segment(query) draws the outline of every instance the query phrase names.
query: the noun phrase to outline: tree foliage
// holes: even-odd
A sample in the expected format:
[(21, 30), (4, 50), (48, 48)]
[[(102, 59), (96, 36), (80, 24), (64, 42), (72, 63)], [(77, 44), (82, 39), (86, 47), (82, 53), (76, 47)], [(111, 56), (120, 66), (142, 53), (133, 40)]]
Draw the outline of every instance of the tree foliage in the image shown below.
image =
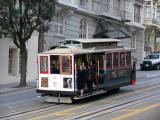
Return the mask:
[(35, 30), (39, 31), (40, 30), (47, 31), (49, 27), (49, 23), (52, 19), (54, 15), (55, 4), (55, 0), (0, 0), (0, 35), (3, 36), (8, 36), (12, 38), (15, 45), (20, 49), (21, 61), (21, 77), (20, 86), (25, 86), (26, 84), (26, 72), (27, 58), (26, 41), (28, 41)]
[[(1, 31), (0, 33), (5, 35), (10, 34), (10, 35), (15, 36), (21, 34), (22, 34), (22, 39), (24, 39), (24, 41), (27, 41), (31, 36), (34, 30), (38, 30), (42, 28), (45, 30), (47, 30), (48, 26), (48, 24), (51, 20), (54, 14), (54, 7), (55, 1), (53, 0), (1, 0), (0, 3), (0, 21)], [(20, 47), (20, 45), (19, 41), (15, 41), (17, 47)]]

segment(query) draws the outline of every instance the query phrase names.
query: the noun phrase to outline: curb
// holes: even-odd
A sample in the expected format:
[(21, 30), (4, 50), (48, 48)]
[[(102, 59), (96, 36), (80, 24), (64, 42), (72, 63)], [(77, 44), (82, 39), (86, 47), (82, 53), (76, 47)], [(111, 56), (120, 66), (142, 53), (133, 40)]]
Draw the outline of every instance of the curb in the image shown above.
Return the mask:
[(37, 87), (32, 87), (28, 86), (28, 87), (17, 88), (11, 87), (13, 88), (5, 88), (1, 90), (0, 88), (0, 95), (7, 94), (8, 93), (12, 93), (20, 91), (23, 91), (36, 88)]

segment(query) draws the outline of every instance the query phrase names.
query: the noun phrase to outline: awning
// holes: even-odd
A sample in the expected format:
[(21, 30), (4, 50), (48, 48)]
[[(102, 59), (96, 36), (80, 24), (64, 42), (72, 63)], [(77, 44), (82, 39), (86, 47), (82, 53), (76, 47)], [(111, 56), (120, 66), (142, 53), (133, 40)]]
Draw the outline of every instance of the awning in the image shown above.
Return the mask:
[(117, 24), (109, 21), (101, 20), (97, 23), (99, 24), (96, 26), (96, 31), (94, 35), (92, 36), (95, 38), (113, 38), (118, 39), (129, 38), (131, 37), (131, 33), (130, 33), (128, 28), (125, 26), (121, 24)]

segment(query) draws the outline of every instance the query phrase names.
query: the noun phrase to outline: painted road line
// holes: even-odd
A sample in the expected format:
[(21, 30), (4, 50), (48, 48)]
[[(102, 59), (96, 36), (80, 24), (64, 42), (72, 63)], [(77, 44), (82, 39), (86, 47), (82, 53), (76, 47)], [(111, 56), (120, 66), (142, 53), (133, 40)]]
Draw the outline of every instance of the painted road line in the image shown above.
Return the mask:
[(112, 101), (112, 99), (118, 99), (119, 98), (128, 96), (132, 94), (134, 95), (136, 93), (142, 93), (155, 88), (159, 88), (160, 87), (158, 83), (157, 85), (150, 87), (144, 88), (140, 90), (133, 90), (133, 92), (125, 93), (120, 94), (122, 93), (117, 94), (119, 95), (113, 96), (114, 97), (107, 99), (110, 101)]
[[(29, 119), (30, 120), (38, 120), (50, 117), (57, 115), (57, 116), (61, 115), (65, 116), (63, 115), (68, 115), (72, 113), (70, 112), (76, 111), (74, 110), (80, 109), (89, 105), (83, 105), (81, 106), (75, 107), (64, 110), (60, 111), (54, 113), (48, 114), (41, 116)], [(74, 113), (73, 112), (73, 114), (74, 114)]]
[(139, 111), (139, 109), (129, 110), (125, 109), (120, 111), (125, 112), (134, 112)]
[(135, 115), (146, 111), (152, 109), (159, 107), (160, 107), (160, 103), (156, 103), (158, 104), (154, 104), (150, 106), (137, 110), (133, 110), (133, 111), (128, 113), (128, 114), (123, 115), (112, 119), (110, 120), (122, 120), (130, 117)]
[[(36, 120), (43, 119), (48, 117), (55, 116), (55, 115), (58, 116), (72, 115), (74, 115), (74, 113), (70, 113), (70, 112), (83, 107), (88, 106), (87, 105), (81, 106), (69, 109), (54, 113), (53, 113), (46, 115), (38, 117), (36, 117), (29, 120)], [(127, 96), (133, 94), (132, 92), (130, 93), (126, 93), (128, 94), (121, 95), (114, 97), (114, 99), (117, 98)], [(104, 102), (120, 102), (118, 101), (106, 100), (108, 101), (101, 101)], [(88, 112), (83, 115), (91, 114), (91, 112)], [(144, 90), (148, 89), (150, 88), (147, 88)], [(105, 112), (109, 112), (111, 111), (107, 111)]]
[[(105, 114), (107, 113), (108, 115), (108, 112), (117, 111), (131, 106), (139, 104), (139, 102), (144, 102), (155, 98), (156, 97), (158, 96), (156, 95), (149, 96), (151, 95), (143, 97), (142, 97), (135, 100), (124, 101), (120, 103), (112, 105), (110, 105), (106, 104), (99, 107), (98, 106), (96, 107), (92, 107), (92, 109), (88, 109), (87, 111), (83, 111), (83, 113), (80, 112), (80, 113), (74, 116), (69, 116), (68, 118), (68, 115), (66, 119), (66, 117), (64, 117), (56, 120), (64, 120), (62, 119), (69, 120), (77, 119), (82, 120), (87, 120), (98, 117), (98, 116), (107, 115)], [(84, 115), (82, 114), (87, 112), (91, 112), (90, 113), (92, 112), (92, 114), (87, 113), (90, 115)], [(105, 110), (110, 110), (112, 111), (107, 111)], [(105, 112), (102, 111), (105, 111), (107, 112), (105, 113)]]
[(58, 116), (63, 116), (70, 115), (74, 115), (77, 114), (72, 112), (72, 113), (65, 112), (67, 113), (56, 113), (53, 115)]

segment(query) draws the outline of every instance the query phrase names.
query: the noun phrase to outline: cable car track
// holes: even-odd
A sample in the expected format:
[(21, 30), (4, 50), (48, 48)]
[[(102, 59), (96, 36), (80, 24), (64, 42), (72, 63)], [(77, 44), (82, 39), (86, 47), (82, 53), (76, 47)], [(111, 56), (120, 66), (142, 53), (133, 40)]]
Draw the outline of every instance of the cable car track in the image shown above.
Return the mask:
[[(142, 81), (138, 82), (137, 83), (134, 87), (134, 90), (139, 90), (147, 88), (145, 87), (150, 87), (158, 84), (159, 82), (160, 84), (160, 78), (154, 78), (156, 79), (146, 81)], [(130, 86), (127, 86), (123, 88), (127, 88), (131, 89), (131, 87)], [(143, 86), (140, 85), (144, 84), (143, 85)], [(159, 81), (158, 82), (158, 80), (159, 80)]]
[(144, 97), (141, 97), (137, 99), (127, 100), (123, 102), (118, 103), (113, 105), (105, 105), (98, 107), (97, 107), (90, 109), (87, 110), (77, 114), (78, 115), (70, 116), (63, 118), (55, 119), (58, 120), (64, 120), (62, 119), (69, 120), (88, 120), (99, 117), (100, 116), (104, 116), (102, 115), (108, 114), (112, 112), (118, 111), (118, 110), (129, 107), (129, 106), (133, 106), (147, 101), (151, 100), (155, 98), (160, 97), (160, 92), (156, 92), (158, 93), (148, 95)]
[[(94, 107), (96, 108), (89, 109), (80, 113), (79, 114), (79, 115), (62, 118), (58, 119), (59, 120), (65, 119), (68, 120), (75, 118), (73, 119), (89, 119), (87, 118), (92, 119), (94, 117), (101, 116), (105, 114), (108, 114), (112, 112), (123, 108), (128, 107), (132, 105), (136, 105), (137, 103), (144, 102), (147, 100), (153, 99), (154, 98), (158, 96), (160, 96), (160, 92), (156, 92), (158, 93), (146, 95), (145, 97), (142, 97), (134, 99), (130, 98), (130, 100), (125, 100), (127, 101), (119, 103), (112, 105), (108, 105), (108, 104), (98, 107)], [(55, 110), (61, 108), (59, 107), (66, 107), (67, 110), (67, 108), (69, 105), (67, 105), (62, 104), (58, 105), (56, 104), (56, 108), (55, 106), (45, 107), (41, 108), (41, 110), (37, 109), (32, 111), (28, 111), (15, 114), (13, 115), (15, 116), (6, 116), (7, 118), (14, 119), (12, 118), (16, 119), (17, 117), (17, 119), (23, 116), (31, 116), (35, 113), (43, 113), (44, 111), (46, 112), (54, 109)], [(65, 108), (62, 108), (64, 109), (65, 109)]]
[[(66, 110), (69, 105), (63, 104), (47, 104), (43, 105), (41, 101), (37, 106), (31, 106), (31, 108), (30, 109), (26, 109), (13, 112), (8, 112), (8, 114), (0, 115), (0, 119), (11, 118), (11, 119), (14, 118), (18, 118), (23, 116), (24, 115), (31, 116), (35, 113), (41, 113), (53, 110), (57, 110), (62, 107), (66, 107)], [(111, 96), (106, 100), (115, 99), (118, 97), (120, 98), (121, 97), (130, 95), (137, 93), (138, 91), (142, 91), (142, 92), (147, 90), (147, 89), (152, 89), (154, 85), (155, 88), (156, 88), (155, 84), (156, 85), (159, 85), (157, 84), (158, 82), (154, 81), (154, 82), (153, 84), (153, 79), (152, 82), (149, 82), (142, 86), (141, 87), (141, 88), (136, 89), (129, 91), (122, 91), (121, 93), (117, 94), (108, 95)], [(103, 109), (100, 111), (98, 111), (99, 114), (104, 111), (115, 108), (115, 109), (120, 106), (125, 106), (125, 104), (128, 104), (134, 102), (138, 100), (142, 100), (142, 99), (150, 97), (155, 95), (156, 94), (148, 96), (133, 100), (133, 97), (129, 97), (131, 98), (131, 100), (124, 103), (123, 103), (116, 105), (112, 105), (112, 107)], [(97, 111), (94, 112), (93, 108), (92, 110), (88, 110), (83, 112), (82, 114), (81, 112), (81, 115), (85, 115), (85, 117), (95, 114)], [(80, 116), (80, 117), (75, 118), (77, 119), (77, 118), (79, 119), (84, 116)], [(88, 111), (93, 111), (93, 113), (89, 113)], [(149, 88), (148, 87), (146, 88), (146, 85), (149, 85)], [(100, 109), (96, 107), (95, 109), (101, 110)], [(160, 86), (157, 86), (157, 88), (158, 87)], [(159, 94), (158, 92), (157, 95)], [(154, 83), (156, 82), (156, 84)], [(68, 119), (70, 119), (69, 117)]]
[(4, 114), (6, 115), (0, 115), (0, 119), (8, 118), (6, 119), (10, 118), (8, 117), (14, 118), (14, 116), (21, 115), (27, 113), (28, 114), (32, 112), (33, 115), (33, 111), (36, 111), (36, 113), (40, 112), (55, 109), (53, 110), (60, 108), (60, 107), (64, 107), (67, 105), (52, 104), (52, 107), (50, 103), (49, 106), (47, 103), (47, 105), (43, 105), (31, 107), (30, 109), (25, 109), (20, 111)]

